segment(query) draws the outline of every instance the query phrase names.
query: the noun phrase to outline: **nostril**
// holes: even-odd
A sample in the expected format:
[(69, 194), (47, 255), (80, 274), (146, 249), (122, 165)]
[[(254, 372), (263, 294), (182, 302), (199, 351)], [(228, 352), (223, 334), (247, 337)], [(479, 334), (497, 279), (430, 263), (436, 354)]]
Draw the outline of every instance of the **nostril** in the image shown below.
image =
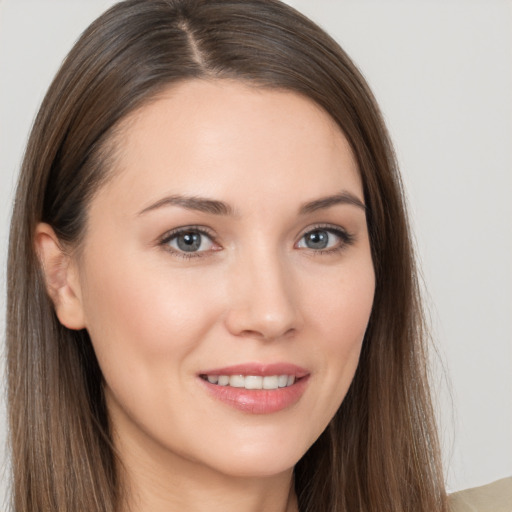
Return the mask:
[(289, 338), (294, 336), (296, 332), (296, 329), (292, 327), (283, 331), (273, 330), (251, 330), (247, 329), (242, 331), (237, 335), (241, 337), (254, 338), (271, 341), (280, 338)]

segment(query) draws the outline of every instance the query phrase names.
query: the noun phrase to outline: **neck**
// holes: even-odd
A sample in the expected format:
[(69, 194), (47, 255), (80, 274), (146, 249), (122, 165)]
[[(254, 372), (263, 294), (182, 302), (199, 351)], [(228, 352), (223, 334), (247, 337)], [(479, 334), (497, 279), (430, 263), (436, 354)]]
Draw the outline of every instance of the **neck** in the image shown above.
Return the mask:
[(215, 469), (166, 451), (160, 446), (148, 447), (130, 443), (128, 447), (118, 438), (115, 442), (120, 460), (119, 471), (123, 501), (119, 512), (180, 512), (184, 510), (191, 512), (281, 512), (298, 512), (298, 507), (293, 485), (293, 467), (277, 475), (263, 476), (236, 476), (224, 474)]
[(202, 511), (217, 512), (297, 512), (298, 508), (293, 487), (293, 470), (280, 474), (267, 477), (236, 477), (221, 474), (209, 468), (198, 468), (190, 462), (190, 472), (185, 469), (186, 464), (179, 464), (179, 470), (152, 465), (143, 464), (139, 462), (135, 467), (131, 464), (123, 464), (122, 480), (126, 498), (122, 512), (169, 512), (180, 511), (198, 512)]

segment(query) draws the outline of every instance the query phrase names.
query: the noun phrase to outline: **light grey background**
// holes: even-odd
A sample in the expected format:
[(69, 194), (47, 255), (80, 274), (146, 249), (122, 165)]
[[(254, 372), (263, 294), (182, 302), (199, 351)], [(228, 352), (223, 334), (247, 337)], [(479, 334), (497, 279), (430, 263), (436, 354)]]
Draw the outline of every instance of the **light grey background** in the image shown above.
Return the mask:
[[(435, 340), (441, 358), (434, 357), (434, 373), (447, 481), (451, 490), (482, 484), (512, 474), (512, 161), (512, 0), (308, 0), (288, 1), (328, 30), (357, 62), (375, 92), (394, 140), (407, 189)], [(5, 332), (5, 264), (9, 215), (16, 175), (32, 120), (53, 75), (80, 32), (113, 1), (99, 0), (0, 0), (0, 332)], [(5, 404), (0, 403), (0, 465), (9, 466), (5, 454)], [(0, 477), (0, 502), (7, 489), (7, 476)]]

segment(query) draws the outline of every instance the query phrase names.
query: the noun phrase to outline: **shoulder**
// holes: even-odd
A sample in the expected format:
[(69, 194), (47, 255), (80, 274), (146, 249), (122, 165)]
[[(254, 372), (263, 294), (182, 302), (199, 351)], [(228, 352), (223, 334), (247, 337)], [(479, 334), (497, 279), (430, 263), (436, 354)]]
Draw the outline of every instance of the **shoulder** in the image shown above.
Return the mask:
[(508, 477), (497, 481), (487, 485), (458, 492), (451, 495), (449, 499), (450, 507), (450, 512), (512, 512), (512, 477)]

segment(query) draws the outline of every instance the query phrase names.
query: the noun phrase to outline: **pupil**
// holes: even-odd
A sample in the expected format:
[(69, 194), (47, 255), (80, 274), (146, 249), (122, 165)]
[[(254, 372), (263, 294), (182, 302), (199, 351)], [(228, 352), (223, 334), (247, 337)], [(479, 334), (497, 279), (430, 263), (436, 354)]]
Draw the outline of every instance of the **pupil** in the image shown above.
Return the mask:
[(307, 235), (307, 239), (306, 243), (309, 248), (318, 249), (322, 249), (327, 247), (328, 241), (328, 233), (324, 231), (313, 231)]
[(180, 249), (187, 252), (192, 252), (198, 250), (201, 244), (201, 235), (198, 233), (185, 233), (177, 238), (177, 244)]

